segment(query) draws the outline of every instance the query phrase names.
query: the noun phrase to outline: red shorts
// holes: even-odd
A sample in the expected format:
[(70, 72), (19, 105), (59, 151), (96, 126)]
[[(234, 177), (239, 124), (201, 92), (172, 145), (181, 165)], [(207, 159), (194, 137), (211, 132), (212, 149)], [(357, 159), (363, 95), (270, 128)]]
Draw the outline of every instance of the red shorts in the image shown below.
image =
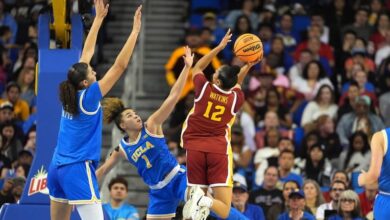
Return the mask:
[(208, 187), (224, 186), (233, 187), (233, 157), (231, 151), (227, 154), (221, 154), (191, 150), (187, 150), (187, 178), (189, 186), (196, 185), (203, 187)]

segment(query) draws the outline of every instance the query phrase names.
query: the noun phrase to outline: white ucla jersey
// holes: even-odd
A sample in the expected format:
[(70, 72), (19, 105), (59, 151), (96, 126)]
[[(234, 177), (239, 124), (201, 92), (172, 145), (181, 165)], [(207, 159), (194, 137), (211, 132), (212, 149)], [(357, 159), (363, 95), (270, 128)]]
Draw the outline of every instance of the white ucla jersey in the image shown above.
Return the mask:
[(62, 110), (62, 113), (58, 137), (52, 163), (57, 166), (79, 162), (89, 160), (96, 162), (100, 160), (102, 133), (102, 112), (100, 102), (102, 95), (98, 83), (96, 82), (86, 89), (78, 91), (78, 114), (74, 115)]

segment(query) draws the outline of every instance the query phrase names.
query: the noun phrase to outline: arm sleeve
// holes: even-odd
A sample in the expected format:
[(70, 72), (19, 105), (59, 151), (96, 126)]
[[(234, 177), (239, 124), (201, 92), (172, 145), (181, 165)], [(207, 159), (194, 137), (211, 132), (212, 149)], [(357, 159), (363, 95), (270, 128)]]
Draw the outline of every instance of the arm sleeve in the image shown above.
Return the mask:
[(79, 97), (83, 99), (81, 108), (82, 107), (87, 111), (93, 112), (96, 111), (100, 104), (100, 100), (102, 99), (102, 95), (98, 82), (94, 82), (90, 87), (86, 89), (84, 94), (82, 96), (84, 97)]
[(239, 88), (234, 88), (233, 91), (236, 92), (237, 96), (237, 99), (236, 104), (234, 108), (234, 112), (237, 113), (243, 104), (245, 100), (245, 96), (241, 89)]

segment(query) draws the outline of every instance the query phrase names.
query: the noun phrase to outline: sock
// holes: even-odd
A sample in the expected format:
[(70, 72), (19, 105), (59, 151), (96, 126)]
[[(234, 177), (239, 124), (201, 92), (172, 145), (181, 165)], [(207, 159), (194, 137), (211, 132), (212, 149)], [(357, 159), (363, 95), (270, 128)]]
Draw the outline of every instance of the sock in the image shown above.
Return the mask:
[(210, 198), (206, 196), (203, 196), (199, 199), (198, 204), (199, 206), (204, 207), (211, 208), (212, 204), (213, 204), (213, 200)]

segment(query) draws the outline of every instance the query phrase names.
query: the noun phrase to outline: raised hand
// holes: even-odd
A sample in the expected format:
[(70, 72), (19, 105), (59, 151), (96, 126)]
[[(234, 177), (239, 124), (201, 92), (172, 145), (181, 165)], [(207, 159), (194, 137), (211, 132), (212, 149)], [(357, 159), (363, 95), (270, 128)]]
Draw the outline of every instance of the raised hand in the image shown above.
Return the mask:
[(186, 67), (192, 67), (194, 56), (194, 55), (191, 51), (191, 49), (187, 46), (184, 47), (185, 51), (185, 55), (183, 57), (185, 64)]
[(109, 4), (104, 5), (104, 4), (103, 0), (94, 0), (95, 7), (96, 13), (96, 18), (104, 19), (108, 12)]
[(137, 9), (134, 15), (133, 26), (133, 31), (137, 32), (138, 33), (140, 32), (141, 28), (141, 22), (142, 24), (141, 20), (142, 16), (141, 8), (142, 10), (142, 5), (140, 5)]
[(225, 48), (228, 43), (231, 42), (231, 38), (232, 36), (231, 31), (229, 28), (227, 32), (225, 35), (218, 46), (221, 50)]

